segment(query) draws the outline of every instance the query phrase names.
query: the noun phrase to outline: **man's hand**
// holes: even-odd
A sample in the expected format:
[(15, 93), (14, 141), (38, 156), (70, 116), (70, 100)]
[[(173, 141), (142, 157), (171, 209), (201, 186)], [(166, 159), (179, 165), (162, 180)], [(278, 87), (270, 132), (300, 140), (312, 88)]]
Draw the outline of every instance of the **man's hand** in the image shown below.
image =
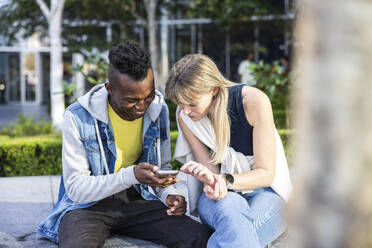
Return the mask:
[(180, 195), (168, 195), (166, 199), (166, 204), (168, 205), (169, 209), (167, 210), (167, 214), (170, 215), (177, 216), (181, 216), (185, 214), (187, 206), (187, 202), (186, 202), (184, 197)]
[(141, 183), (151, 186), (164, 188), (169, 186), (177, 182), (178, 182), (178, 180), (176, 176), (169, 176), (160, 178), (155, 176), (154, 172), (158, 171), (158, 167), (145, 162), (141, 163), (140, 163), (135, 166), (134, 167), (134, 174), (137, 180)]

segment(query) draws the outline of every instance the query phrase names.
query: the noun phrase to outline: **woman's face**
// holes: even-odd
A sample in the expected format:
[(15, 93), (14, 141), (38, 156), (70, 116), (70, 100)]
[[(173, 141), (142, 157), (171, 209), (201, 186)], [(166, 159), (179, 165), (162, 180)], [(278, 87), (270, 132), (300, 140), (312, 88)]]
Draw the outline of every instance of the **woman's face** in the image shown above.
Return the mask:
[(206, 94), (200, 95), (196, 98), (195, 102), (188, 104), (182, 104), (178, 106), (184, 111), (184, 114), (188, 115), (192, 121), (198, 121), (208, 114), (210, 108), (213, 102), (213, 96), (215, 95), (214, 90), (213, 90)]

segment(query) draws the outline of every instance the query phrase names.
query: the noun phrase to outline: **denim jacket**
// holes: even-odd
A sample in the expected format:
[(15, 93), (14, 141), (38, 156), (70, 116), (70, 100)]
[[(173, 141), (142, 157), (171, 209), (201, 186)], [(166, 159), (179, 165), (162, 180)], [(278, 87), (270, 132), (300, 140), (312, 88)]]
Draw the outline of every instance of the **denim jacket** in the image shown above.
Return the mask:
[[(108, 93), (103, 84), (94, 87), (85, 95), (79, 98), (77, 102), (67, 108), (64, 115), (62, 159), (63, 172), (60, 185), (58, 200), (51, 213), (38, 227), (38, 234), (58, 243), (58, 227), (63, 216), (69, 211), (88, 207), (105, 198), (120, 192), (134, 185), (144, 199), (149, 200), (159, 199), (165, 204), (166, 197), (170, 194), (179, 195), (180, 193), (172, 186), (163, 189), (157, 188), (151, 188), (138, 182), (134, 175), (133, 165), (114, 173), (116, 157), (116, 147), (112, 128), (107, 111)], [(170, 162), (171, 155), (170, 146), (169, 115), (167, 106), (160, 92), (156, 92), (156, 96), (144, 115), (143, 132), (143, 151), (137, 163), (146, 162), (157, 165), (162, 169), (171, 169)]]

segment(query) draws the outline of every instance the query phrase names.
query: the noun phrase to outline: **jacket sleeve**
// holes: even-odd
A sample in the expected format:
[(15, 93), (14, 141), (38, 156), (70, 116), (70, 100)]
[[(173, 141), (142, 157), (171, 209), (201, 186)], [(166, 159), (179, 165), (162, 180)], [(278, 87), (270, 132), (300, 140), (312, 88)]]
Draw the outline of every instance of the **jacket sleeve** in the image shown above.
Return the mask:
[(92, 175), (85, 148), (80, 135), (74, 116), (70, 111), (66, 111), (64, 116), (63, 129), (62, 163), (63, 171), (63, 179), (67, 195), (74, 203), (87, 203), (101, 200), (111, 195), (115, 194), (128, 188), (132, 185), (138, 183), (138, 182), (134, 175), (133, 166), (121, 169), (116, 173), (105, 175)]
[[(160, 129), (161, 131), (162, 129), (166, 136), (162, 139), (163, 138), (160, 138), (161, 164), (161, 169), (164, 170), (168, 170), (172, 169), (170, 162), (171, 160), (171, 149), (170, 142), (171, 144), (170, 130), (169, 111), (167, 105), (164, 103), (163, 107), (162, 112), (159, 118), (161, 118), (160, 123)], [(166, 205), (166, 199), (168, 195), (184, 195), (179, 191), (172, 185), (166, 188), (153, 188), (156, 194), (162, 202)], [(159, 136), (162, 137), (162, 134)]]

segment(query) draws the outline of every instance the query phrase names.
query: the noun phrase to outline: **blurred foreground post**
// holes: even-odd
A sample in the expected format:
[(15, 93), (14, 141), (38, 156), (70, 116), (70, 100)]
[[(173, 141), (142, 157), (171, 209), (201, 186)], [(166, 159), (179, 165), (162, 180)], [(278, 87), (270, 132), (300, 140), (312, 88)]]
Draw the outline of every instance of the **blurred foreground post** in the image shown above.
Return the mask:
[(288, 230), (292, 238), (289, 247), (311, 248), (372, 247), (372, 82), (372, 2), (360, 0), (341, 0), (337, 1), (303, 0), (304, 8), (297, 21), (296, 33), (298, 42), (303, 43), (296, 51), (298, 77), (295, 84), (296, 88), (293, 95), (296, 116), (297, 136), (295, 141), (294, 178), (296, 193), (289, 212), (293, 223)]
[(51, 0), (49, 9), (43, 0), (36, 0), (39, 6), (48, 22), (50, 45), (51, 52), (50, 53), (50, 62), (51, 60), (50, 73), (51, 76), (50, 81), (51, 117), (53, 125), (54, 126), (60, 130), (62, 126), (64, 107), (63, 81), (62, 46), (61, 38), (62, 24), (62, 17), (64, 5), (65, 0)]

